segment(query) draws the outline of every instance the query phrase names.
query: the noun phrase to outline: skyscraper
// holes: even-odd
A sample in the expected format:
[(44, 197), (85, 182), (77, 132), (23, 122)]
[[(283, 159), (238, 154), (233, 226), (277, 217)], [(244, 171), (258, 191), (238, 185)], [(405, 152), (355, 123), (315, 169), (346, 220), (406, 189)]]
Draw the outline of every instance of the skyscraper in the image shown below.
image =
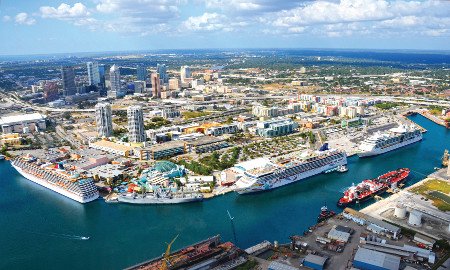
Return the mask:
[(100, 74), (99, 67), (97, 62), (87, 62), (87, 67), (88, 75), (89, 85), (96, 85), (100, 84)]
[(100, 137), (109, 137), (111, 136), (113, 131), (112, 124), (112, 118), (111, 105), (107, 103), (98, 103), (95, 107), (95, 111), (96, 123), (98, 135)]
[(153, 97), (157, 98), (161, 98), (161, 83), (160, 74), (158, 73), (152, 73), (151, 76), (152, 91)]
[(163, 82), (164, 83), (168, 83), (168, 80), (167, 69), (166, 65), (162, 64), (157, 64), (157, 73), (159, 73), (160, 77), (160, 78)]
[(120, 77), (120, 70), (118, 66), (114, 65), (110, 68), (110, 72), (109, 73), (110, 75), (111, 91), (115, 91), (116, 93), (120, 92), (121, 88)]
[(69, 96), (74, 95), (76, 94), (75, 75), (73, 67), (69, 66), (63, 66), (61, 69), (63, 88), (63, 96)]
[(140, 81), (146, 81), (147, 79), (148, 74), (147, 71), (146, 67), (142, 66), (138, 66), (137, 69), (137, 80)]
[(128, 128), (129, 132), (128, 136), (129, 142), (136, 143), (146, 142), (145, 141), (146, 139), (144, 125), (143, 112), (142, 107), (138, 106), (130, 106), (127, 110), (128, 124)]
[(186, 79), (191, 78), (192, 75), (191, 72), (190, 68), (187, 66), (182, 66), (180, 70), (180, 74), (181, 82), (185, 83)]

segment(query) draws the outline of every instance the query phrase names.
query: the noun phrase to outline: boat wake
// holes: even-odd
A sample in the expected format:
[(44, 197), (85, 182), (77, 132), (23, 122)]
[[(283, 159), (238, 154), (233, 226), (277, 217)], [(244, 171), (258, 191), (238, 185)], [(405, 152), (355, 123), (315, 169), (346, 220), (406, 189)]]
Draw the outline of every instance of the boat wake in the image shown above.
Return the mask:
[(83, 236), (67, 234), (53, 233), (44, 233), (40, 232), (28, 231), (29, 233), (36, 234), (44, 236), (55, 237), (67, 239), (72, 240), (78, 240), (83, 241), (88, 240), (91, 238), (88, 236)]

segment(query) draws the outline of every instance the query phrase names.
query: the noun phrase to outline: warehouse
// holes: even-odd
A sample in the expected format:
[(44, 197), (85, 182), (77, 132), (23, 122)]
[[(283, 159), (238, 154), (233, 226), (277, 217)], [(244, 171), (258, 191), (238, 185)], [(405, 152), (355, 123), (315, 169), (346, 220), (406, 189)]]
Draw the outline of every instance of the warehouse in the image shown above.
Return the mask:
[(330, 239), (345, 243), (347, 243), (350, 237), (350, 235), (349, 233), (336, 230), (336, 228), (332, 228), (329, 232), (327, 236)]
[(364, 248), (359, 248), (354, 257), (353, 266), (359, 269), (364, 270), (398, 270), (400, 267), (400, 258), (396, 256), (391, 255), (376, 251), (371, 250)]
[(299, 270), (295, 267), (291, 266), (275, 261), (273, 261), (269, 264), (268, 269), (269, 270)]
[(3, 133), (27, 133), (31, 131), (41, 131), (46, 129), (46, 117), (38, 113), (34, 113), (32, 114), (25, 114), (10, 116), (5, 116), (0, 118), (0, 125)]
[(303, 261), (303, 266), (308, 267), (315, 270), (320, 270), (324, 269), (324, 266), (326, 262), (327, 258), (311, 254), (308, 254)]

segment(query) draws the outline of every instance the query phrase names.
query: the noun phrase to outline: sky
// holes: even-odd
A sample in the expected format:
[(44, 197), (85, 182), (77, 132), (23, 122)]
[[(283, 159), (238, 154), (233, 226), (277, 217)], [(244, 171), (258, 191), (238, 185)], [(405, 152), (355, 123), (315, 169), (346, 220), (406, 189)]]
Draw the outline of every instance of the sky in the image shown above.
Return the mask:
[(279, 0), (75, 0), (0, 0), (0, 55), (15, 55), (138, 50), (218, 48), (337, 48), (450, 50), (450, 0), (317, 0), (301, 1)]

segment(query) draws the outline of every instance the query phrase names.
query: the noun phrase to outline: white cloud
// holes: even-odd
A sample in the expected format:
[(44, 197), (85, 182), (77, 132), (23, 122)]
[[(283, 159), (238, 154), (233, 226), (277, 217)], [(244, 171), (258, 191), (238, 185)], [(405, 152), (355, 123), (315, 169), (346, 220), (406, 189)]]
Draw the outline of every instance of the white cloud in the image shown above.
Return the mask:
[(152, 33), (157, 33), (166, 29), (168, 24), (178, 19), (180, 14), (179, 6), (184, 3), (184, 0), (97, 0), (96, 10), (99, 12), (109, 16), (110, 18), (104, 21), (106, 30), (128, 33), (138, 33), (141, 35), (146, 35)]
[[(418, 26), (425, 28), (449, 28), (444, 21), (450, 17), (450, 1), (437, 1), (433, 0), (421, 1), (406, 1), (396, 0), (392, 1), (382, 0), (343, 0), (332, 2), (320, 0), (288, 10), (272, 13), (267, 16), (260, 17), (260, 21), (274, 27), (290, 30), (296, 27), (312, 26), (310, 29), (311, 33), (318, 35), (325, 35), (331, 37), (349, 36), (355, 34), (363, 34), (386, 35), (398, 33), (402, 33), (406, 30), (423, 34), (425, 30), (413, 29)], [(374, 30), (383, 28), (385, 30), (377, 32)], [(435, 22), (441, 21), (440, 25)], [(440, 33), (446, 31), (437, 31)]]
[(11, 21), (11, 17), (7, 15), (3, 16), (2, 20), (3, 22), (7, 22)]
[(232, 27), (227, 23), (227, 17), (221, 14), (215, 13), (204, 13), (203, 15), (194, 17), (190, 17), (181, 24), (186, 29), (190, 31), (218, 31), (220, 30), (231, 31)]
[(40, 7), (40, 12), (42, 17), (45, 18), (53, 18), (65, 20), (89, 17), (90, 13), (85, 5), (81, 3), (76, 3), (72, 6), (68, 5), (69, 4), (62, 3), (59, 7), (55, 8), (55, 7), (46, 6)]
[(28, 15), (27, 13), (23, 12), (22, 13), (18, 13), (15, 17), (15, 21), (17, 24), (26, 25), (34, 25), (36, 22), (36, 20)]

